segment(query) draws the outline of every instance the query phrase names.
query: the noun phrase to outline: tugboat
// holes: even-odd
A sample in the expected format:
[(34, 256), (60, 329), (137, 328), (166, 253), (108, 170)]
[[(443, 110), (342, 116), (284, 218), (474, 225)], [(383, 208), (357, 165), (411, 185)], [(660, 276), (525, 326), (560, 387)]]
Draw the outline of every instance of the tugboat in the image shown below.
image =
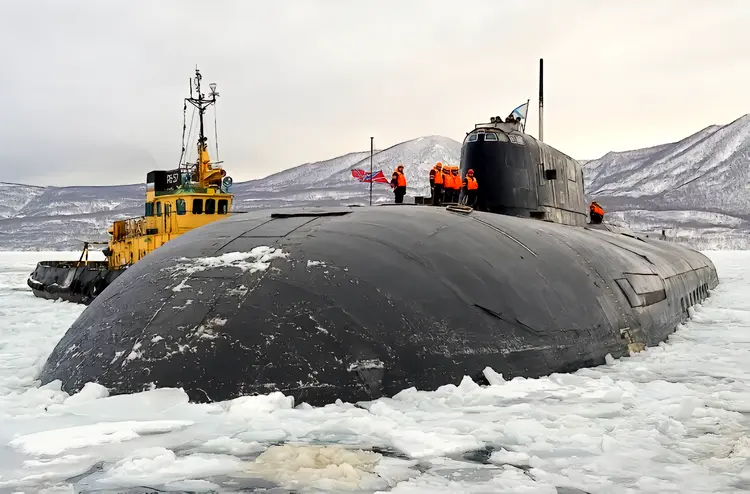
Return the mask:
[[(171, 170), (155, 170), (147, 173), (145, 212), (143, 216), (115, 221), (108, 230), (110, 238), (103, 252), (107, 261), (88, 261), (89, 245), (106, 242), (85, 242), (79, 261), (40, 261), (26, 282), (36, 297), (49, 299), (58, 299), (87, 305), (130, 266), (167, 242), (191, 230), (227, 217), (232, 209), (233, 195), (228, 192), (233, 182), (221, 165), (221, 161), (212, 162), (209, 156), (207, 138), (204, 133), (204, 115), (207, 108), (215, 103), (218, 96), (215, 83), (209, 84), (210, 92), (207, 98), (201, 91), (201, 73), (196, 67), (195, 78), (190, 80), (190, 97), (184, 99), (183, 145), (179, 168)], [(199, 118), (199, 134), (197, 144), (197, 160), (192, 163), (182, 163), (186, 149), (185, 145), (186, 115), (188, 102), (197, 109)]]

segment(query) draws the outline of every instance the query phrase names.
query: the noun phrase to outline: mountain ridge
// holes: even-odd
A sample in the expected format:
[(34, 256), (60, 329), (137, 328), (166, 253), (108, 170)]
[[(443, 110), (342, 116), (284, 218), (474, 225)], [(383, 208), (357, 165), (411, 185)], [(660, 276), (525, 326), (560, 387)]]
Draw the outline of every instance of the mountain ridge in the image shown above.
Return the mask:
[[(677, 240), (735, 248), (748, 248), (747, 238), (750, 233), (750, 180), (750, 114), (746, 114), (725, 125), (712, 124), (677, 141), (634, 150), (611, 151), (596, 159), (581, 160), (587, 197), (603, 203), (609, 220), (638, 230), (657, 231), (668, 228)], [(0, 182), (0, 249), (42, 250), (79, 248), (81, 239), (106, 240), (106, 227), (115, 219), (142, 215), (146, 183), (133, 184), (54, 187)], [(370, 150), (352, 152), (326, 160), (305, 163), (256, 179), (235, 183), (232, 188), (235, 198), (233, 211), (269, 207), (352, 204), (365, 205), (369, 203), (369, 184), (359, 182), (351, 176), (351, 170), (357, 168), (369, 170)], [(459, 164), (461, 142), (441, 135), (424, 135), (373, 151), (373, 171), (382, 170), (388, 178), (397, 164), (404, 163), (409, 184), (408, 196), (429, 195), (428, 171), (436, 161)], [(387, 184), (373, 184), (373, 204), (393, 201), (392, 192)]]
[(608, 200), (615, 209), (630, 208), (637, 203), (659, 208), (714, 210), (741, 217), (750, 216), (750, 190), (746, 185), (750, 180), (750, 114), (746, 114), (723, 126), (711, 125), (681, 140), (672, 143), (635, 150), (606, 154), (601, 158), (587, 162), (584, 166), (584, 176), (588, 194)]

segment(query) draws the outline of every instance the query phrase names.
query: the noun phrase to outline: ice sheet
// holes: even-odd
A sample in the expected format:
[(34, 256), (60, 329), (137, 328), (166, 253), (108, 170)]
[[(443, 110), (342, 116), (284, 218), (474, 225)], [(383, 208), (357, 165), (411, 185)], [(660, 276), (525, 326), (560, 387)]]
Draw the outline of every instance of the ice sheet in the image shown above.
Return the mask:
[(0, 492), (62, 492), (143, 487), (175, 491), (212, 492), (278, 486), (303, 492), (340, 492), (452, 493), (461, 492), (596, 493), (703, 493), (748, 492), (750, 480), (750, 252), (709, 252), (719, 271), (721, 285), (666, 344), (597, 368), (542, 378), (506, 380), (490, 368), (484, 370), (490, 386), (479, 386), (468, 378), (433, 392), (406, 389), (393, 398), (357, 405), (338, 402), (319, 408), (297, 403), (279, 393), (212, 404), (190, 404), (181, 389), (159, 389), (133, 395), (109, 397), (106, 389), (92, 383), (72, 397), (61, 391), (58, 382), (43, 386), (34, 381), (48, 353), (84, 307), (34, 298), (24, 281), (39, 257), (38, 253), (0, 253)]

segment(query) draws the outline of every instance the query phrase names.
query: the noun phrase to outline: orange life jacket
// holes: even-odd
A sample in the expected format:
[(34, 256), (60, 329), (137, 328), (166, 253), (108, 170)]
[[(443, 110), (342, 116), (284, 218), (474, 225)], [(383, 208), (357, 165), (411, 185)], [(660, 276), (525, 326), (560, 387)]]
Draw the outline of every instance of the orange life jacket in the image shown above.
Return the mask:
[(435, 184), (437, 185), (441, 185), (444, 183), (442, 171), (437, 169), (437, 167), (433, 167), (430, 172), (430, 177), (433, 178)]
[(444, 166), (443, 171), (444, 189), (452, 190), (454, 188), (452, 176), (451, 177), (450, 170), (445, 167)]
[(407, 183), (406, 180), (405, 175), (397, 170), (396, 172), (395, 170), (392, 176), (392, 180), (394, 177), (397, 181), (397, 187), (406, 187)]
[(590, 206), (590, 211), (595, 214), (597, 214), (603, 217), (604, 215), (604, 210), (597, 204), (592, 203)]
[(477, 190), (478, 188), (478, 184), (476, 178), (473, 176), (468, 176), (467, 174), (465, 181), (465, 185), (468, 191), (469, 190)]

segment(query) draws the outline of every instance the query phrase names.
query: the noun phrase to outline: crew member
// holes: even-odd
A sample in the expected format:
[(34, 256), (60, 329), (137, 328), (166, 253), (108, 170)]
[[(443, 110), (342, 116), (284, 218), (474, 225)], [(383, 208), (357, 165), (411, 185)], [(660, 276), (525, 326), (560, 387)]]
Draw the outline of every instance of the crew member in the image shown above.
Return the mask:
[(462, 184), (460, 175), (459, 174), (459, 166), (455, 165), (451, 167), (451, 172), (453, 184), (453, 194), (451, 202), (455, 203), (459, 202), (460, 193)]
[(406, 193), (407, 182), (404, 173), (404, 165), (399, 164), (392, 176), (391, 186), (394, 191), (395, 197), (395, 203), (403, 203), (403, 199)]
[(590, 219), (592, 224), (601, 224), (604, 216), (604, 211), (597, 201), (593, 201), (590, 205)]
[(442, 197), (443, 191), (444, 177), (442, 171), (443, 166), (441, 162), (437, 162), (435, 166), (431, 169), (429, 175), (430, 185), (432, 189), (432, 198), (434, 206), (440, 205)]
[(474, 177), (474, 173), (473, 169), (469, 169), (463, 182), (462, 187), (465, 193), (466, 199), (465, 203), (467, 206), (474, 207), (477, 199), (478, 188), (478, 184), (476, 178)]
[(444, 202), (449, 203), (453, 203), (454, 183), (452, 172), (452, 166), (448, 165), (443, 167), (444, 181)]
[(446, 203), (451, 203), (453, 196), (453, 188), (454, 188), (452, 175), (451, 174), (452, 166), (448, 165), (444, 165), (442, 169), (443, 177), (443, 201)]

